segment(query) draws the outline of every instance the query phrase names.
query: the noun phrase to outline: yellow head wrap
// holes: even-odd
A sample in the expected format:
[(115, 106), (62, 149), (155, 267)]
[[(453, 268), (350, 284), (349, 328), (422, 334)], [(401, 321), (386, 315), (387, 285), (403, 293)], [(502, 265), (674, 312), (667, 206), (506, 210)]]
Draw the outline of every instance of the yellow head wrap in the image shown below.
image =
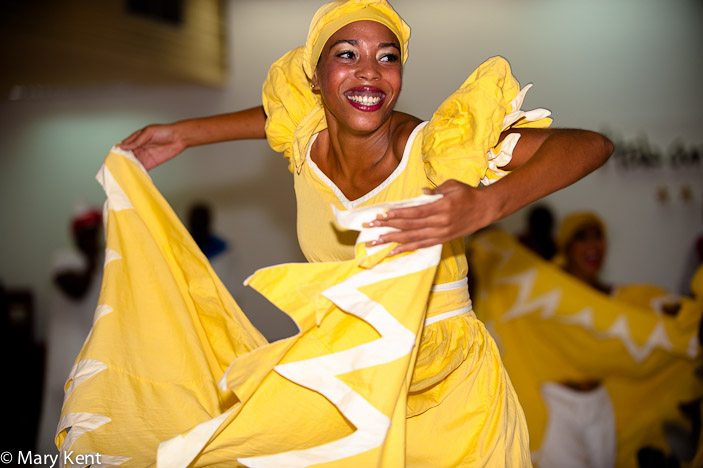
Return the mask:
[(408, 54), (409, 27), (385, 0), (344, 0), (326, 4), (319, 9), (313, 18), (305, 46), (294, 49), (286, 54), (272, 65), (262, 90), (262, 101), (267, 115), (266, 126), (267, 139), (274, 150), (284, 153), (291, 163), (291, 169), (299, 173), (304, 162), (306, 149), (311, 136), (327, 128), (326, 119), (320, 95), (312, 92), (309, 85), (322, 50), (328, 39), (338, 30), (346, 25), (356, 21), (371, 20), (385, 25), (399, 38), (402, 64), (406, 61)]
[(316, 13), (311, 23), (303, 55), (303, 66), (308, 79), (312, 77), (323, 48), (328, 39), (337, 31), (348, 24), (358, 21), (367, 20), (378, 22), (386, 26), (400, 40), (401, 62), (404, 64), (408, 56), (408, 43), (410, 36), (410, 28), (396, 12), (386, 0), (340, 0), (323, 5)]
[(594, 225), (598, 227), (604, 235), (606, 232), (605, 225), (600, 217), (594, 213), (585, 211), (583, 212), (576, 212), (569, 215), (562, 221), (557, 238), (557, 255), (553, 258), (553, 262), (563, 268), (566, 264), (566, 249), (577, 233), (585, 227)]

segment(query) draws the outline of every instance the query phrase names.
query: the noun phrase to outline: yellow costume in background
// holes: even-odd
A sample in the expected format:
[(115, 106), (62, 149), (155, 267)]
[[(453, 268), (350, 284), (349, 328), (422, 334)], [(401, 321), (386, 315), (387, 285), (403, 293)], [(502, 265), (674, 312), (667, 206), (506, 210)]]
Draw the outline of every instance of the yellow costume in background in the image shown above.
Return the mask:
[[(314, 263), (282, 265), (258, 271), (248, 282), (298, 323), (300, 334), (267, 344), (236, 306), (169, 208), (134, 162), (116, 153), (107, 158), (103, 178), (108, 181), (108, 247), (116, 259), (106, 264), (106, 278), (94, 330), (80, 355), (69, 383), (58, 440), (63, 450), (110, 455), (127, 466), (151, 466), (158, 450), (158, 467), (231, 466), (235, 460), (249, 467), (342, 466), (387, 467), (530, 466), (527, 432), (523, 414), (491, 336), (473, 314), (466, 286), (467, 267), (462, 240), (387, 259), (391, 247), (365, 250), (362, 241), (378, 237), (379, 231), (361, 230), (361, 224), (397, 203), (452, 178), (474, 186), (500, 178), (520, 135), (514, 133), (497, 145), (501, 132), (509, 128), (549, 126), (548, 110), (520, 111), (527, 87), (521, 90), (506, 61), (495, 57), (479, 67), (426, 124), (419, 125), (410, 137), (398, 168), (378, 187), (357, 200), (348, 200), (308, 157), (316, 135), (327, 127), (320, 98), (311, 92), (307, 76), (314, 67), (316, 45), (350, 20), (370, 19), (388, 25), (399, 38), (405, 61), (409, 29), (384, 0), (336, 2), (320, 9), (311, 26), (308, 45), (291, 51), (272, 66), (263, 89), (269, 144), (289, 157), (298, 203), (298, 237), (304, 253)], [(130, 207), (116, 209), (117, 199)]]
[[(703, 395), (701, 380), (694, 372), (701, 356), (697, 333), (703, 307), (701, 299), (682, 300), (682, 308), (676, 317), (657, 313), (652, 309), (603, 294), (529, 252), (507, 233), (500, 231), (488, 231), (474, 237), (469, 246), (473, 274), (476, 278), (475, 307), (477, 314), (487, 325), (498, 341), (502, 357), (526, 414), (532, 451), (539, 451), (546, 430), (548, 415), (540, 390), (544, 383), (596, 379), (602, 381), (611, 399), (615, 415), (617, 446), (616, 467), (637, 467), (636, 453), (641, 447), (650, 446), (670, 452), (663, 430), (663, 422), (689, 425), (677, 407), (679, 403), (693, 400)], [(644, 302), (644, 295), (656, 290), (648, 286), (632, 287), (623, 290), (625, 296), (635, 296)]]

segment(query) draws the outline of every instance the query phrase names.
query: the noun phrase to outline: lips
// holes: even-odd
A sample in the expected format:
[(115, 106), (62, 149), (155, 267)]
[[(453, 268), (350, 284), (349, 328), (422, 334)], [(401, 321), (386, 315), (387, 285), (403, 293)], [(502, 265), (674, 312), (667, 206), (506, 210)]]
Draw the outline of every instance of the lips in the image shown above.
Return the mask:
[(352, 88), (344, 93), (350, 104), (357, 109), (368, 112), (372, 112), (381, 108), (384, 102), (386, 95), (378, 88), (366, 86), (362, 86), (358, 87)]
[(599, 270), (603, 262), (603, 256), (602, 252), (598, 251), (588, 251), (583, 253), (581, 258), (582, 262), (590, 268), (594, 270)]

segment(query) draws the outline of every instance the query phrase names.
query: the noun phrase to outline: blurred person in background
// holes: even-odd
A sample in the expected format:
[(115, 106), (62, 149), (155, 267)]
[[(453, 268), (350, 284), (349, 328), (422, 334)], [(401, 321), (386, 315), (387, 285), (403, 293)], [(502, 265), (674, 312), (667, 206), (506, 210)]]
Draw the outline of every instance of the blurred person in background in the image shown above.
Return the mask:
[(545, 260), (549, 260), (556, 254), (556, 243), (553, 235), (554, 217), (550, 208), (546, 205), (539, 204), (533, 207), (529, 210), (527, 228), (518, 236), (518, 240), (526, 247), (533, 251)]
[(612, 285), (602, 282), (600, 275), (605, 262), (607, 251), (606, 232), (605, 225), (600, 217), (591, 212), (578, 212), (567, 215), (561, 223), (557, 240), (558, 251), (553, 261), (565, 271), (597, 290), (609, 295), (613, 289)]
[(76, 208), (69, 225), (73, 248), (58, 251), (54, 254), (51, 267), (52, 293), (49, 306), (44, 385), (37, 449), (38, 453), (48, 454), (57, 452), (54, 438), (64, 396), (65, 383), (77, 356), (91, 329), (101, 287), (103, 250), (102, 221), (102, 211), (96, 208), (82, 205)]
[[(538, 467), (622, 467), (689, 466), (699, 445), (700, 429), (700, 398), (703, 393), (701, 378), (699, 330), (703, 304), (700, 292), (688, 297), (680, 297), (653, 284), (611, 283), (601, 277), (608, 251), (606, 226), (602, 219), (593, 212), (577, 212), (566, 216), (561, 224), (557, 238), (558, 251), (552, 262), (544, 262), (529, 254), (515, 238), (499, 230), (485, 231), (470, 241), (469, 249), (475, 280), (474, 306), (477, 314), (495, 335), (504, 361), (525, 411), (530, 431), (533, 460)], [(701, 270), (690, 284), (693, 291), (703, 290), (703, 274)]]
[(192, 204), (188, 209), (187, 222), (188, 229), (196, 243), (208, 260), (218, 276), (234, 296), (234, 291), (232, 278), (233, 272), (233, 265), (232, 250), (229, 242), (214, 232), (212, 228), (213, 220), (213, 211), (211, 205), (205, 202), (200, 201)]
[[(542, 385), (542, 396), (549, 410), (548, 428), (537, 460), (541, 468), (581, 467), (586, 468), (609, 468), (615, 466), (616, 450), (615, 421), (612, 404), (607, 390), (597, 378), (583, 377), (577, 380), (570, 379), (557, 382), (547, 382)], [(610, 293), (611, 287), (600, 280), (600, 273), (604, 263), (606, 254), (605, 225), (595, 213), (582, 212), (569, 215), (561, 223), (557, 240), (557, 249), (554, 261), (571, 275), (597, 290), (606, 294)]]

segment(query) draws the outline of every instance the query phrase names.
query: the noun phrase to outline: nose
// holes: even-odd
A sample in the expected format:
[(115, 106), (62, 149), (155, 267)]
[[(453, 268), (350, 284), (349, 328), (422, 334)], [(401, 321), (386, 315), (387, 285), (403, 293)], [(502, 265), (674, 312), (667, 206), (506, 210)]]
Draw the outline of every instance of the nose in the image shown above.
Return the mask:
[(380, 79), (381, 75), (378, 64), (375, 57), (364, 56), (357, 63), (357, 67), (355, 75), (358, 79), (367, 81), (371, 81)]

